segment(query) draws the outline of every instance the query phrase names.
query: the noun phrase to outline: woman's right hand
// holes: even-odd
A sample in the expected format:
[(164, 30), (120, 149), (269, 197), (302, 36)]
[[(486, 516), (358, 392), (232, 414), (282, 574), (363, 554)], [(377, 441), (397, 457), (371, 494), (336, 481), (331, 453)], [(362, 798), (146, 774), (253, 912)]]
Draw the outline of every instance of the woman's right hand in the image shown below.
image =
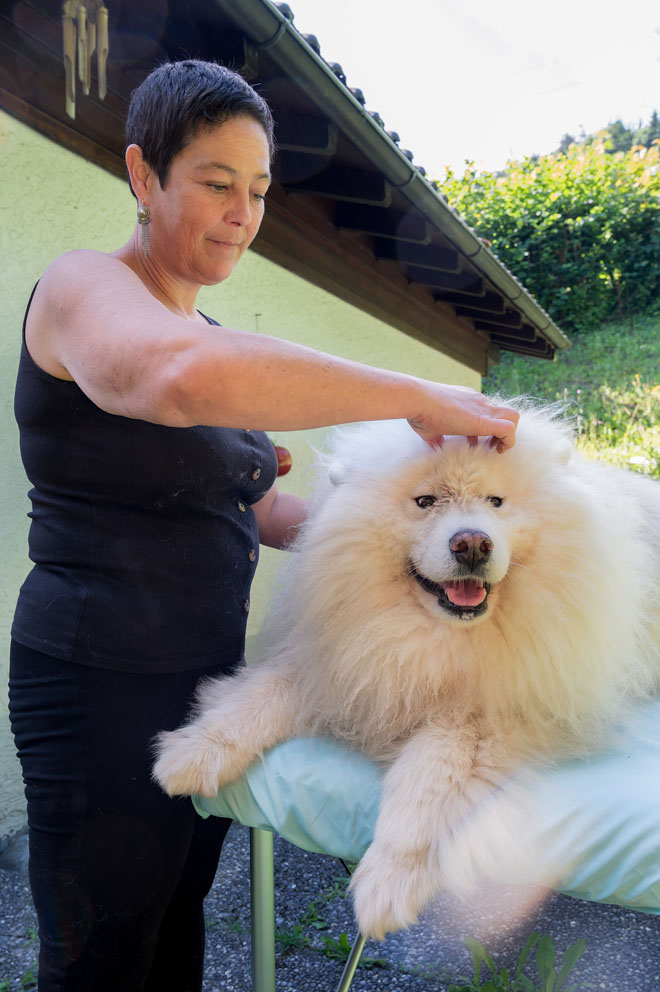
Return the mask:
[(515, 444), (515, 432), (519, 417), (518, 411), (502, 404), (468, 387), (419, 382), (425, 386), (427, 409), (414, 417), (408, 418), (409, 424), (430, 446), (440, 445), (444, 435), (452, 434), (463, 435), (474, 440), (478, 437), (492, 437), (491, 444), (497, 447), (498, 452), (504, 452)]

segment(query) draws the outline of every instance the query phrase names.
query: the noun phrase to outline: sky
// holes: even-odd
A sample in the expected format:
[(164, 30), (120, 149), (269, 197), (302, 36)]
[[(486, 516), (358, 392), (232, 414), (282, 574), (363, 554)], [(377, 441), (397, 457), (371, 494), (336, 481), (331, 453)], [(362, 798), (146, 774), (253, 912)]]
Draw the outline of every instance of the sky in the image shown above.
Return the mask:
[(349, 86), (362, 88), (368, 110), (378, 111), (387, 128), (399, 132), (402, 147), (412, 150), (415, 164), (424, 166), (430, 178), (443, 178), (447, 166), (462, 174), (465, 160), (474, 161), (479, 170), (494, 171), (504, 167), (508, 159), (555, 151), (564, 134), (593, 133), (619, 117), (629, 126), (647, 122), (655, 108), (660, 112), (660, 4), (655, 0), (551, 0), (550, 4), (533, 0), (289, 0), (297, 30), (317, 36), (324, 59), (341, 63)]

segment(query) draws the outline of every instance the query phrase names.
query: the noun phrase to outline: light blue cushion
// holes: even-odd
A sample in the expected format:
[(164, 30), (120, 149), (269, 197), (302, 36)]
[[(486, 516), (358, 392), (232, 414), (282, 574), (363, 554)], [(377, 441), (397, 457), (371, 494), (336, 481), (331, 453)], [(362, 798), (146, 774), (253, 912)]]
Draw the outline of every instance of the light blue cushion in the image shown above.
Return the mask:
[(202, 816), (214, 815), (233, 818), (248, 826), (273, 830), (297, 846), (312, 852), (329, 854), (351, 861), (359, 860), (370, 843), (380, 803), (381, 774), (378, 768), (364, 756), (326, 738), (287, 740), (267, 752), (262, 761), (252, 764), (244, 777), (220, 790), (215, 798), (193, 797), (194, 806)]
[[(542, 774), (534, 788), (533, 807), (536, 813), (536, 846), (547, 853), (549, 863), (566, 865), (555, 887), (568, 895), (660, 914), (660, 699), (637, 710), (610, 749), (588, 760), (574, 761)], [(273, 830), (303, 849), (359, 861), (371, 840), (379, 806), (382, 772), (375, 764), (330, 739), (295, 739), (276, 746), (249, 769), (244, 778), (221, 790), (215, 798), (193, 797), (199, 814), (231, 817), (247, 825)]]
[(610, 749), (588, 760), (567, 763), (541, 777), (534, 791), (540, 847), (554, 863), (567, 865), (555, 887), (571, 896), (593, 901), (610, 903), (660, 915), (660, 699), (638, 710)]

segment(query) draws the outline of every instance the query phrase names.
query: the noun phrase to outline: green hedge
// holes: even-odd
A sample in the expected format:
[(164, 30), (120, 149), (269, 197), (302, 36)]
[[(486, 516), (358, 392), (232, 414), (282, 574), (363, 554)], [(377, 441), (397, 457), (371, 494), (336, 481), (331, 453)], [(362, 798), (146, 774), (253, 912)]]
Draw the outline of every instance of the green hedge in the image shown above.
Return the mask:
[(607, 132), (587, 143), (572, 145), (566, 151), (509, 164), (505, 173), (478, 173), (470, 163), (462, 177), (450, 172), (438, 188), (561, 327), (570, 332), (596, 327), (604, 320), (660, 309), (660, 141), (613, 154), (607, 151)]

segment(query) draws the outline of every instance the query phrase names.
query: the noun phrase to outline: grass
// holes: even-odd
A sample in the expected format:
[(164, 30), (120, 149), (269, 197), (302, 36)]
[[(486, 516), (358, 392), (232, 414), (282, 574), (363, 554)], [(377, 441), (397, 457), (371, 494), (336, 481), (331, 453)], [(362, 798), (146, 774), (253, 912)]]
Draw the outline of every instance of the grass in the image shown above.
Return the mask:
[[(11, 979), (0, 979), (0, 992), (11, 992), (12, 986), (18, 990), (35, 990), (37, 987), (37, 974), (38, 964), (36, 960), (25, 972), (18, 981), (18, 985), (12, 985)], [(38, 932), (34, 927), (30, 927), (25, 934), (22, 946), (27, 948), (37, 943), (38, 939)]]
[[(319, 932), (320, 944), (309, 936), (308, 929), (317, 932), (327, 929), (327, 922), (320, 912), (324, 906), (332, 902), (337, 898), (345, 899), (349, 878), (345, 876), (336, 876), (332, 884), (317, 895), (316, 899), (310, 902), (305, 913), (287, 930), (276, 929), (275, 940), (285, 952), (292, 948), (306, 947), (314, 951), (320, 951), (324, 956), (334, 960), (346, 961), (350, 954), (352, 946), (346, 933), (342, 932), (337, 939)], [(387, 968), (389, 963), (386, 959), (370, 957), (363, 954), (357, 966), (362, 969)]]
[[(36, 963), (28, 969), (19, 981), (18, 989), (23, 990), (29, 990), (36, 989), (37, 985), (37, 979), (36, 975), (37, 967)], [(0, 983), (0, 992), (11, 992), (11, 985), (10, 980), (2, 980)]]
[[(474, 976), (449, 985), (447, 992), (562, 992), (577, 992), (583, 985), (566, 985), (567, 980), (585, 950), (585, 941), (581, 939), (572, 944), (564, 953), (562, 960), (558, 962), (552, 938), (534, 931), (528, 939), (519, 956), (514, 970), (511, 974), (506, 968), (497, 968), (495, 962), (480, 943), (473, 939), (466, 939), (465, 943), (473, 958)], [(540, 984), (527, 976), (523, 970), (534, 949), (535, 961), (540, 980)], [(491, 973), (482, 981), (482, 972), (484, 968)]]
[[(305, 911), (288, 928), (276, 928), (275, 939), (280, 951), (279, 960), (283, 959), (292, 950), (305, 949), (331, 959), (345, 962), (349, 957), (352, 947), (347, 934), (343, 931), (337, 939), (321, 932), (328, 929), (328, 923), (322, 914), (323, 908), (338, 899), (345, 899), (348, 885), (349, 877), (341, 875), (334, 878), (331, 884), (318, 893), (313, 901), (309, 902)], [(247, 934), (250, 930), (236, 919), (223, 918), (219, 920), (206, 918), (206, 930), (229, 930), (242, 934)], [(367, 956), (363, 954), (358, 964), (360, 969), (389, 968), (389, 963), (385, 958)], [(1, 982), (0, 992), (4, 992)]]
[(578, 436), (578, 446), (585, 455), (660, 479), (660, 316), (634, 318), (627, 322), (606, 325), (599, 329), (573, 336), (571, 349), (558, 353), (554, 363), (505, 353), (500, 363), (483, 382), (484, 392), (511, 396), (524, 394), (543, 401), (562, 401), (566, 406), (567, 415), (574, 417)]

